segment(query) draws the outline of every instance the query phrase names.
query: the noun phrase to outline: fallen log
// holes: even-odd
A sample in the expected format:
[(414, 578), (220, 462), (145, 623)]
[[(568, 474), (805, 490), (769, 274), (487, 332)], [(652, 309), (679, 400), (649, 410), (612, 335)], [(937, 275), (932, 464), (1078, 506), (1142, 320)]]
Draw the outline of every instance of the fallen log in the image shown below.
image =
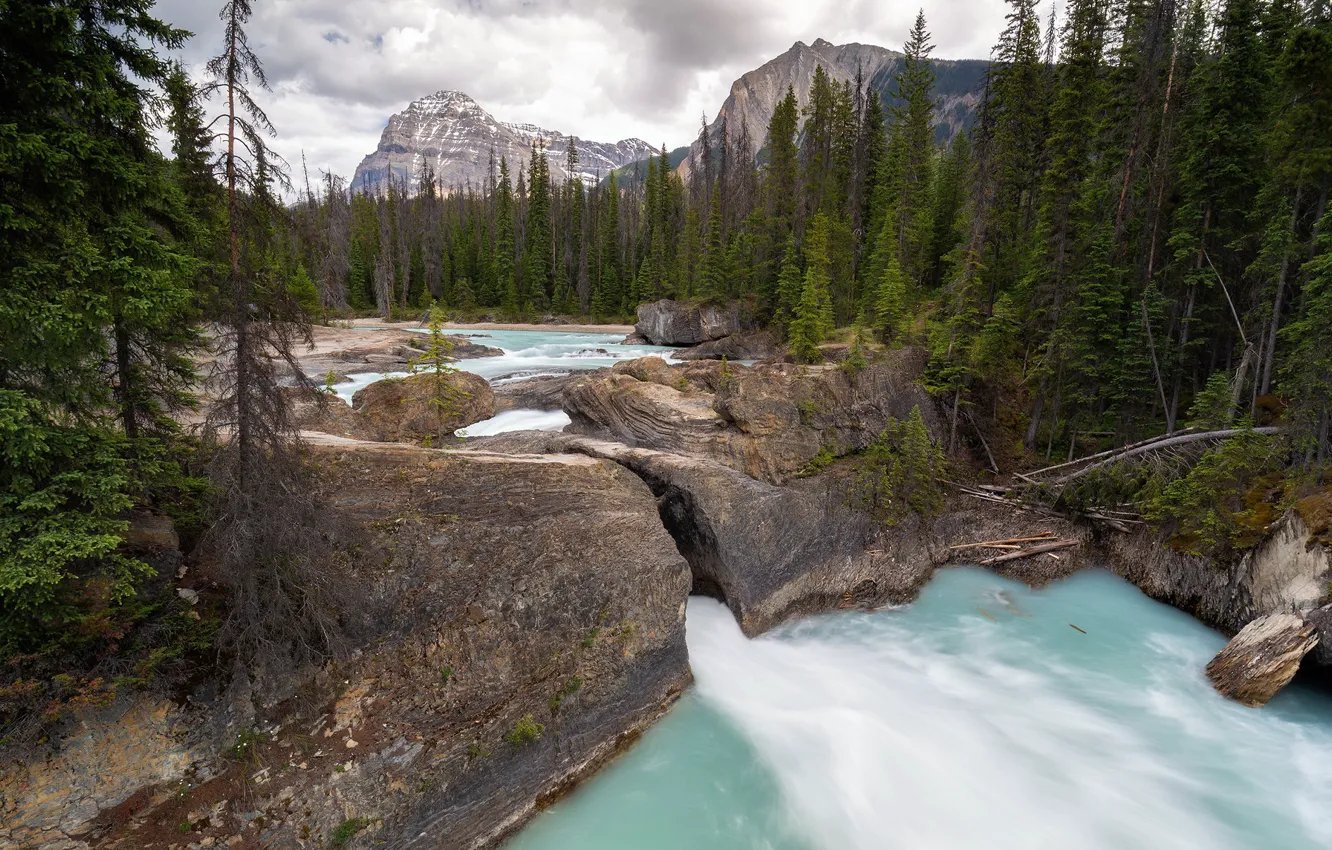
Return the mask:
[(1044, 553), (1072, 547), (1079, 545), (1080, 541), (1076, 540), (1060, 540), (1053, 542), (1036, 546), (1020, 551), (993, 557), (979, 562), (980, 565), (991, 565), (1024, 558)]
[[(1055, 486), (1065, 485), (1095, 470), (1151, 452), (1186, 444), (1210, 440), (1223, 440), (1245, 433), (1246, 429), (1228, 429), (1224, 430), (1180, 435), (1158, 440), (1117, 452), (1111, 457), (1088, 466), (1055, 480), (1051, 484)], [(1284, 430), (1278, 426), (1250, 429), (1256, 433), (1266, 435), (1278, 433)]]
[(1027, 537), (1018, 537), (1006, 539), (955, 545), (948, 547), (951, 550), (956, 550), (972, 548), (980, 548), (1049, 540), (1053, 537), (1053, 532), (1044, 532), (1037, 536)]

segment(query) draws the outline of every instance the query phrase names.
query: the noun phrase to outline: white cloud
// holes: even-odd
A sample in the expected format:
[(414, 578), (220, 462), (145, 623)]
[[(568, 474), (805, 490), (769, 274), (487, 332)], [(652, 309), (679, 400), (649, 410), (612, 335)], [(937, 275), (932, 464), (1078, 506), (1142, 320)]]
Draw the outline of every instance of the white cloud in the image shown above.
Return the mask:
[[(592, 0), (253, 0), (255, 16), (249, 27), (251, 44), (264, 62), (274, 91), (259, 98), (280, 134), (274, 146), (297, 168), (303, 150), (311, 167), (350, 175), (362, 157), (374, 149), (386, 118), (412, 100), (441, 89), (465, 90), (500, 120), (527, 122), (601, 141), (635, 137), (672, 147), (686, 143), (696, 135), (701, 113), (713, 117), (737, 77), (785, 51), (796, 40), (860, 41), (900, 49), (917, 7), (864, 0), (626, 0), (617, 4)], [(925, 9), (940, 58), (984, 58), (1000, 32), (1007, 7), (1001, 0), (939, 0)], [(219, 0), (159, 0), (157, 15), (196, 34), (181, 56), (196, 72), (220, 44)]]

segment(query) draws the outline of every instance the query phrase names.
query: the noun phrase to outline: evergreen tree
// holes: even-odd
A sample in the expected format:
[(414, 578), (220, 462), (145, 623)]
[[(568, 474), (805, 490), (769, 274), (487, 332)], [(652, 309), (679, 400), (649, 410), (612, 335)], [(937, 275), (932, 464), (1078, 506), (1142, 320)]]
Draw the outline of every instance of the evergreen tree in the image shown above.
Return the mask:
[(720, 204), (720, 192), (714, 188), (705, 233), (705, 248), (700, 279), (699, 294), (705, 298), (717, 298), (725, 296), (727, 255), (722, 228), (722, 220)]
[(891, 255), (884, 267), (884, 272), (877, 289), (875, 303), (875, 327), (884, 343), (893, 342), (900, 337), (904, 323), (906, 303), (906, 286), (905, 277), (896, 256)]
[(833, 310), (829, 290), (829, 265), (827, 239), (829, 225), (827, 215), (819, 212), (814, 217), (807, 235), (804, 252), (807, 265), (800, 298), (790, 328), (790, 342), (797, 359), (807, 363), (823, 359), (818, 347), (834, 328)]

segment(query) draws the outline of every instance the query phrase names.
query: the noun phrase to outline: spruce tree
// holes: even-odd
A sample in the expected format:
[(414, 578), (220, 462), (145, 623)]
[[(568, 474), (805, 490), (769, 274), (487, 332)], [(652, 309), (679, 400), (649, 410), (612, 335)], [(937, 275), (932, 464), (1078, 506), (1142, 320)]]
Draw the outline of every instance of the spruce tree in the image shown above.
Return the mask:
[(790, 343), (798, 361), (809, 363), (823, 359), (818, 347), (834, 328), (833, 310), (829, 291), (828, 218), (824, 213), (815, 214), (806, 238), (804, 250), (806, 269), (800, 297), (790, 328)]

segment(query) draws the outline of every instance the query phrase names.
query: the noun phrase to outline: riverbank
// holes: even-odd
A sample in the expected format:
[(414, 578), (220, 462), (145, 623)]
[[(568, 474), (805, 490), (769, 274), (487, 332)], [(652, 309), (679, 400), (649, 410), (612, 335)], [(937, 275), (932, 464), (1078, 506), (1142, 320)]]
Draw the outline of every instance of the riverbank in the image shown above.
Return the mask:
[[(950, 491), (938, 516), (909, 515), (888, 526), (873, 523), (855, 493), (858, 458), (889, 426), (921, 411), (920, 425), (939, 441), (944, 425), (918, 380), (925, 358), (912, 350), (878, 353), (863, 367), (665, 361), (648, 347), (614, 346), (542, 325), (521, 333), (506, 328), (473, 342), (502, 349), (457, 364), (500, 387), (532, 385), (503, 414), (524, 423), (556, 411), (569, 422), (565, 434), (522, 431), (460, 442), (459, 450), (316, 436), (309, 452), (316, 486), (359, 533), (354, 562), (379, 634), (346, 662), (238, 683), (208, 682), (181, 706), (141, 693), (86, 713), (41, 756), (6, 765), (0, 799), (12, 800), (0, 844), (78, 848), (166, 848), (239, 839), (238, 847), (328, 847), (336, 836), (357, 835), (343, 847), (491, 848), (626, 747), (670, 706), (691, 678), (682, 621), (691, 593), (723, 601), (740, 632), (750, 638), (813, 614), (912, 603), (944, 564), (974, 563), (982, 541), (1059, 539), (1060, 547), (992, 565), (996, 572), (1037, 587), (1089, 567), (1105, 567), (1208, 624), (1230, 632), (1268, 609), (1312, 602), (1300, 592), (1326, 587), (1322, 561), (1290, 559), (1308, 533), (1292, 525), (1246, 563), (1232, 567), (1164, 551), (1149, 532), (1112, 533), (1037, 510)], [(381, 322), (378, 326), (317, 329), (319, 355), (368, 381), (398, 363), (418, 324)], [(131, 751), (145, 756), (111, 775), (92, 766), (127, 760)], [(1004, 616), (998, 605), (983, 604), (982, 619)], [(493, 433), (506, 423), (485, 419), (480, 430)], [(491, 333), (469, 324), (449, 331)]]
[[(634, 325), (616, 324), (520, 323), (494, 322), (480, 322), (470, 323), (450, 322), (442, 327), (448, 331), (483, 331), (494, 330), (517, 331), (536, 331), (550, 333), (566, 332), (572, 333), (623, 334), (627, 336), (634, 331)], [(393, 322), (378, 319), (356, 319), (349, 322), (354, 328), (379, 328), (401, 330), (419, 329), (425, 326), (421, 321)]]

